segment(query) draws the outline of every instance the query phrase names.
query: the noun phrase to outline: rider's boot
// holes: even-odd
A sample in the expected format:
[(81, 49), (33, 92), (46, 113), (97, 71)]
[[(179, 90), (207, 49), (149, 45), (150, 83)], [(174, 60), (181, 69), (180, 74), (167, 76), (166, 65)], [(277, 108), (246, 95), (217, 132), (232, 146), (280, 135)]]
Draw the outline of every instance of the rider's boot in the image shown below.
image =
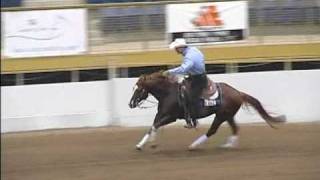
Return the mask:
[(191, 116), (191, 112), (190, 109), (192, 109), (187, 106), (189, 106), (187, 102), (185, 102), (183, 106), (184, 112), (184, 116), (186, 121), (186, 125), (184, 125), (184, 127), (189, 129), (192, 128), (193, 128), (192, 120)]
[(189, 129), (194, 128), (196, 124), (193, 122), (197, 122), (193, 120), (191, 115), (192, 113), (192, 101), (188, 95), (186, 91), (185, 90), (183, 94), (184, 102), (183, 106), (185, 119), (186, 121), (186, 125), (184, 125), (184, 127)]

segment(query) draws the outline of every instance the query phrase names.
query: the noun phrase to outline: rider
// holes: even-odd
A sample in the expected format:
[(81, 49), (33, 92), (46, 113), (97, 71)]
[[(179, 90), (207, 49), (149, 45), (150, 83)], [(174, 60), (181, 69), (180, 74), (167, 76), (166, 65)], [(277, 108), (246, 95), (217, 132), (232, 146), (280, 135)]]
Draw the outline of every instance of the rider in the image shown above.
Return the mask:
[(191, 120), (191, 112), (195, 116), (195, 112), (193, 111), (197, 108), (194, 107), (201, 94), (203, 90), (207, 85), (207, 79), (205, 67), (204, 56), (201, 51), (197, 48), (188, 46), (184, 38), (178, 38), (169, 45), (169, 49), (175, 49), (175, 51), (183, 56), (183, 61), (180, 66), (163, 72), (163, 75), (167, 76), (168, 75), (175, 75), (179, 74), (188, 75), (187, 79), (185, 80), (190, 81), (191, 85), (191, 103), (190, 103), (186, 119), (187, 125), (186, 127), (189, 128), (196, 127), (197, 123), (196, 117)]

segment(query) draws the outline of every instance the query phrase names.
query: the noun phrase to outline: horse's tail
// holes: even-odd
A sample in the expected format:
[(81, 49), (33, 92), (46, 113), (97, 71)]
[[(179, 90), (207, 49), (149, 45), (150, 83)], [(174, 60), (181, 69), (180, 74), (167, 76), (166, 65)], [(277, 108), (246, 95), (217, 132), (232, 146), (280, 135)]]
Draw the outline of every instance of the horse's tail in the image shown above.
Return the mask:
[(269, 114), (264, 108), (261, 104), (260, 101), (253, 97), (245, 93), (241, 92), (241, 96), (244, 102), (247, 104), (251, 105), (260, 115), (270, 126), (270, 127), (275, 128), (272, 123), (282, 123), (286, 122), (286, 118), (285, 115), (281, 115), (281, 116), (274, 117), (270, 115)]

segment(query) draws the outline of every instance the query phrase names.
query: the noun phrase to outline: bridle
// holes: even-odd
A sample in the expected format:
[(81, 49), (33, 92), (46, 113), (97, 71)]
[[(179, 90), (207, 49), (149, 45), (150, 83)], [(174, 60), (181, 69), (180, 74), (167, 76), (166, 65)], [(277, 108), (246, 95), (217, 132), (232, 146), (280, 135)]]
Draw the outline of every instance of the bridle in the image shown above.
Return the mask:
[[(142, 101), (138, 103), (137, 107), (141, 109), (145, 109), (152, 108), (158, 105), (158, 102), (153, 101), (145, 99), (146, 100), (142, 100)], [(151, 104), (153, 105), (147, 106), (143, 106), (141, 105), (145, 102), (153, 103)]]
[[(137, 104), (137, 106), (138, 108), (143, 109), (152, 108), (158, 105), (158, 102), (153, 101), (146, 99), (142, 100)], [(153, 105), (147, 106), (143, 106), (141, 105), (145, 102), (148, 102), (152, 104)], [(134, 85), (133, 89), (133, 93), (136, 89), (137, 85)], [(142, 89), (142, 93), (145, 93), (146, 91), (143, 87)]]

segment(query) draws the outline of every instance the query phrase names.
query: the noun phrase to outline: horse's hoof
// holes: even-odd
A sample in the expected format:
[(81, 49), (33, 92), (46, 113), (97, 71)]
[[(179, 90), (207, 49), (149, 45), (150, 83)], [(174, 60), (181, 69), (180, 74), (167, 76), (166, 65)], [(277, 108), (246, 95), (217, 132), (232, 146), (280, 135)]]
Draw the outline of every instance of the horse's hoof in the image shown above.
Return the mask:
[(153, 144), (150, 146), (152, 149), (155, 149), (159, 146), (157, 144)]
[(189, 146), (188, 149), (188, 151), (193, 151), (197, 150), (197, 148), (192, 146)]
[(226, 143), (228, 144), (224, 144), (219, 146), (220, 148), (229, 149), (235, 149), (239, 146), (238, 145), (232, 144)]
[(141, 151), (142, 151), (142, 147), (136, 146), (136, 150)]

